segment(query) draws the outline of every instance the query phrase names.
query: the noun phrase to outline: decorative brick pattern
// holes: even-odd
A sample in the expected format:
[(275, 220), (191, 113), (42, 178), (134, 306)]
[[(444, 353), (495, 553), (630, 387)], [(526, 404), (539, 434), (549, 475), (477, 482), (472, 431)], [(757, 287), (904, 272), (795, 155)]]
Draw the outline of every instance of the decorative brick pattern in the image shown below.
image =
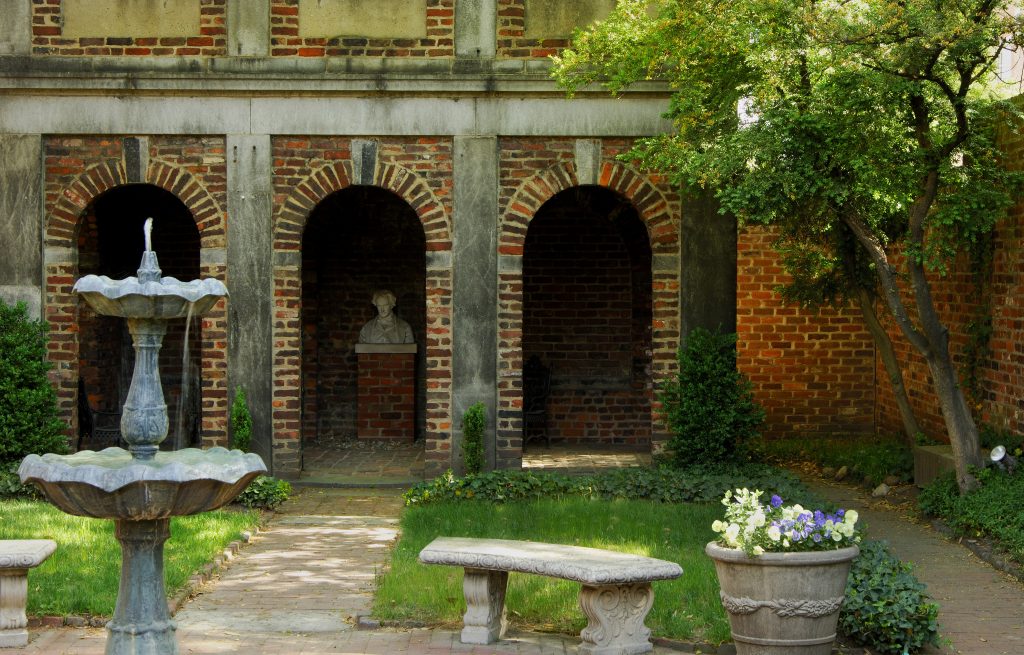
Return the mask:
[[(273, 234), (274, 262), (274, 319), (273, 330), (274, 358), (273, 422), (275, 470), (297, 474), (301, 467), (302, 400), (301, 393), (303, 379), (301, 326), (302, 274), (302, 239), (308, 217), (326, 197), (351, 185), (352, 171), (350, 138), (277, 137), (273, 144), (275, 210)], [(427, 260), (424, 285), (426, 338), (425, 349), (425, 474), (434, 476), (451, 466), (451, 297), (452, 293), (451, 228), (452, 143), (450, 138), (423, 137), (379, 141), (372, 184), (395, 194), (411, 207), (422, 225)]]
[(567, 38), (549, 39), (538, 40), (525, 38), (525, 24), (526, 4), (525, 0), (497, 0), (497, 30), (496, 53), (499, 58), (521, 59), (532, 58), (547, 58), (558, 53), (562, 49), (568, 47), (571, 40)]
[(61, 26), (63, 22), (61, 0), (34, 0), (32, 6), (32, 37), (33, 55), (87, 56), (153, 56), (200, 57), (223, 56), (227, 55), (226, 10), (227, 0), (196, 0), (200, 5), (200, 33), (189, 36), (161, 37), (139, 37), (118, 34), (112, 35), (97, 34), (93, 36), (76, 38), (63, 38)]
[[(499, 204), (501, 211), (498, 240), (499, 254), (498, 309), (499, 337), (497, 437), (497, 462), (500, 467), (515, 467), (522, 458), (522, 397), (524, 288), (522, 261), (530, 223), (544, 204), (560, 192), (578, 186), (574, 161), (575, 141), (568, 139), (503, 139), (500, 144), (499, 178), (501, 186)], [(640, 174), (614, 159), (629, 148), (629, 142), (622, 140), (604, 140), (602, 146), (598, 185), (614, 192), (632, 204), (646, 229), (652, 257), (651, 288), (650, 384), (655, 385), (676, 370), (675, 355), (679, 341), (679, 202), (662, 180)], [(663, 423), (658, 417), (659, 404), (652, 400), (649, 404), (652, 448), (658, 449), (667, 437)], [(657, 264), (666, 257), (671, 264), (667, 266)]]
[(358, 358), (358, 435), (360, 439), (393, 439), (413, 441), (415, 428), (415, 364), (416, 360), (415, 353), (359, 353)]
[[(45, 317), (50, 325), (49, 359), (56, 365), (51, 374), (57, 393), (61, 417), (71, 425), (71, 435), (77, 432), (77, 382), (79, 375), (79, 320), (81, 305), (72, 290), (74, 280), (80, 275), (78, 257), (79, 232), (92, 202), (103, 193), (128, 183), (120, 137), (54, 137), (44, 141), (46, 227), (44, 239), (47, 250)], [(182, 137), (151, 137), (145, 182), (174, 194), (190, 212), (199, 231), (201, 251), (225, 249), (224, 205), (226, 197), (226, 174), (223, 139)], [(203, 445), (226, 445), (227, 405), (225, 348), (226, 320), (225, 301), (221, 301), (202, 321), (200, 368), (202, 382), (203, 430)], [(224, 279), (226, 271), (223, 265), (200, 265), (200, 276)]]
[(359, 37), (305, 38), (299, 36), (299, 0), (271, 0), (271, 56), (287, 57), (454, 57), (454, 0), (428, 0), (424, 19), (426, 23), (426, 39), (392, 39)]
[(783, 304), (775, 289), (789, 280), (772, 246), (774, 235), (762, 228), (748, 228), (740, 232), (737, 249), (737, 301), (738, 367), (752, 381), (755, 398), (767, 412), (764, 434), (770, 437), (865, 433), (873, 430), (874, 380), (874, 346), (858, 310), (851, 306), (840, 310), (822, 309), (818, 314)]

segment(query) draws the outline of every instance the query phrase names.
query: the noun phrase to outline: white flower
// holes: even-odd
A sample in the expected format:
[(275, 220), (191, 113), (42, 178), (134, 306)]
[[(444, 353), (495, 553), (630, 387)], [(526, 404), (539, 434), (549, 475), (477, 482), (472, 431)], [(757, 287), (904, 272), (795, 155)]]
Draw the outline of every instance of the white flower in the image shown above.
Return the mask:
[(719, 520), (715, 520), (712, 525), (712, 530), (717, 533), (725, 531), (726, 524)]
[(781, 539), (781, 531), (777, 526), (773, 525), (768, 528), (767, 533), (768, 536), (772, 541), (777, 542)]
[(730, 523), (727, 528), (725, 532), (725, 536), (728, 542), (732, 545), (738, 544), (737, 539), (739, 532), (739, 525), (735, 523)]
[(857, 522), (859, 516), (857, 511), (851, 509), (846, 512), (844, 518), (844, 522), (850, 524), (851, 526)]
[(754, 528), (763, 526), (766, 522), (766, 518), (764, 513), (762, 509), (758, 508), (747, 520), (748, 527)]
[(758, 555), (757, 556), (761, 555), (765, 552), (762, 546), (755, 546), (753, 550), (754, 555)]

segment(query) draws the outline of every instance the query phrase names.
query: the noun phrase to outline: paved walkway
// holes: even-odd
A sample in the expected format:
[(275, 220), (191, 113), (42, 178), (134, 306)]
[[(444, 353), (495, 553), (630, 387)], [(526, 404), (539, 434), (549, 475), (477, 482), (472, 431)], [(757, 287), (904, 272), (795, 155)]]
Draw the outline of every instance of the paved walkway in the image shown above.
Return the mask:
[[(462, 645), (453, 630), (355, 630), (356, 617), (370, 612), (374, 576), (386, 562), (388, 546), (394, 538), (401, 501), (398, 490), (338, 489), (305, 488), (284, 506), (265, 533), (242, 551), (234, 563), (176, 615), (182, 654), (213, 655), (232, 653), (336, 653), (380, 655), (465, 653), (469, 654), (548, 655), (575, 653), (579, 637), (515, 632), (508, 641), (488, 647)], [(953, 644), (940, 652), (967, 655), (1024, 655), (1024, 585), (992, 569), (969, 552), (882, 501), (872, 501), (864, 491), (848, 486), (818, 484), (819, 491), (843, 506), (857, 508), (875, 538), (886, 538), (900, 557), (917, 564), (917, 573), (941, 605), (941, 631)], [(105, 648), (105, 630), (98, 628), (32, 628), (28, 648), (5, 650), (13, 655), (100, 655)], [(653, 653), (661, 655), (677, 652), (657, 646)]]
[(916, 517), (911, 505), (872, 498), (866, 490), (848, 485), (811, 482), (813, 488), (843, 508), (856, 508), (868, 529), (870, 538), (887, 540), (898, 558), (915, 565), (915, 575), (928, 586), (928, 592), (940, 605), (940, 633), (952, 643), (943, 649), (928, 649), (928, 653), (959, 653), (965, 655), (1024, 655), (1024, 585), (1018, 580), (994, 569), (963, 546), (952, 543)]

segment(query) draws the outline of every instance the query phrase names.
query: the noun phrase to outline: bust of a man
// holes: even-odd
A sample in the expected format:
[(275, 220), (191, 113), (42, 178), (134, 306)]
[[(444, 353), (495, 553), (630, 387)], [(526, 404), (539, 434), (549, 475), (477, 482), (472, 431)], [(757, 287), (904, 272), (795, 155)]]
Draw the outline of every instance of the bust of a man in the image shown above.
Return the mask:
[(384, 343), (393, 344), (414, 342), (413, 334), (409, 324), (395, 315), (393, 311), (397, 300), (395, 296), (390, 290), (381, 290), (373, 292), (372, 301), (379, 315), (365, 324), (359, 332), (359, 343)]

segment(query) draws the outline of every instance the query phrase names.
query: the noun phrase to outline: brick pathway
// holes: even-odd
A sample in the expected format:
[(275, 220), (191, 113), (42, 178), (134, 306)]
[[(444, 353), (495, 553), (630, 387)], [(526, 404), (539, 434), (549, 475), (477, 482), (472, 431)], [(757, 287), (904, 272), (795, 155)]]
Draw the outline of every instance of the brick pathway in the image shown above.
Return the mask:
[(940, 605), (940, 633), (951, 642), (951, 648), (931, 649), (927, 653), (958, 653), (964, 655), (1024, 655), (1024, 585), (1020, 581), (994, 569), (966, 548), (950, 542), (926, 524), (919, 521), (911, 507), (871, 498), (870, 493), (858, 487), (813, 481), (812, 488), (843, 507), (857, 509), (872, 538), (888, 541), (894, 553), (901, 559), (915, 564), (915, 575), (928, 586), (928, 592)]

